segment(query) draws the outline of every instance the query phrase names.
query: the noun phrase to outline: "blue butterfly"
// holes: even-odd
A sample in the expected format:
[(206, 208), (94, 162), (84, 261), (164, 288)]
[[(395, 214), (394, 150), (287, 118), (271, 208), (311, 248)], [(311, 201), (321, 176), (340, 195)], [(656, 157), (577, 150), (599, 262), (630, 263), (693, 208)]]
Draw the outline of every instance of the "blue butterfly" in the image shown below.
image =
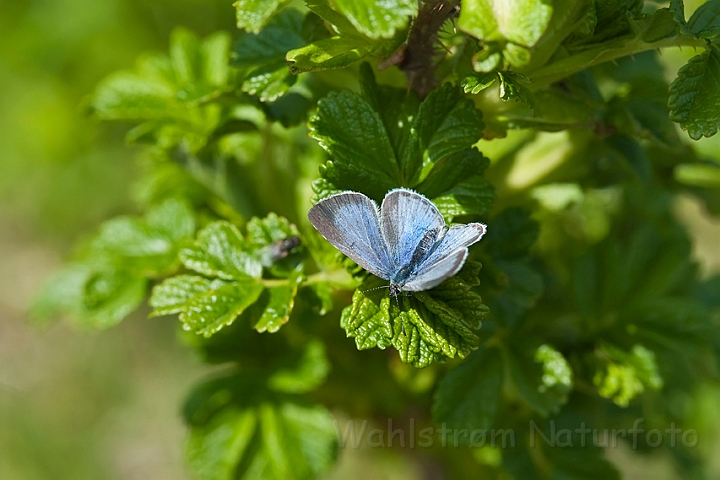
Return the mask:
[(431, 289), (460, 270), (468, 255), (468, 247), (481, 239), (487, 228), (483, 223), (473, 223), (453, 226), (448, 229), (441, 214), (433, 203), (421, 194), (404, 188), (391, 190), (385, 197), (379, 210), (375, 201), (360, 193), (349, 191), (336, 194), (322, 200), (312, 207), (308, 213), (309, 220), (322, 236), (343, 253), (372, 274), (389, 281), (390, 296), (397, 296), (401, 291), (413, 292)]

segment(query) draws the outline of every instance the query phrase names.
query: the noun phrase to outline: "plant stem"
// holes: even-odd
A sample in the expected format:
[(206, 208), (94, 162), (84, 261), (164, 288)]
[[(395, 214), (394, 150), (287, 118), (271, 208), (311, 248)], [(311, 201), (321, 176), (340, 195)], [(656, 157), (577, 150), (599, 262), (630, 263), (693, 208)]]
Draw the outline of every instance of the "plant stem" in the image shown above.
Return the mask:
[(435, 46), (438, 34), (444, 23), (456, 13), (460, 5), (459, 0), (427, 0), (422, 2), (419, 11), (410, 28), (402, 60), (398, 66), (407, 75), (409, 87), (416, 92), (421, 99), (438, 85), (438, 80), (435, 74)]
[(617, 48), (597, 48), (575, 54), (540, 68), (527, 74), (533, 79), (533, 83), (527, 86), (532, 90), (540, 89), (587, 68), (624, 57), (650, 50), (672, 47), (680, 47), (684, 46), (705, 48), (708, 43), (704, 40), (682, 35), (673, 37), (650, 43), (645, 42), (638, 38), (634, 38), (627, 43)]

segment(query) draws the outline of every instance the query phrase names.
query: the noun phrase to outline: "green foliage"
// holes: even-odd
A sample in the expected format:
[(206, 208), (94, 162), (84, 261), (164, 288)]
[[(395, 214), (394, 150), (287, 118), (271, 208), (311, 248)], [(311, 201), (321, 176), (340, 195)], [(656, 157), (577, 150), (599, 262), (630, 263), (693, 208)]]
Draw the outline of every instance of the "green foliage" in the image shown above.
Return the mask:
[(699, 55), (692, 58), (678, 73), (678, 77), (672, 84), (670, 88), (671, 94), (669, 101), (671, 119), (679, 123), (683, 128), (687, 129), (690, 137), (697, 140), (703, 136), (709, 137), (715, 134), (720, 124), (720, 117), (714, 107), (720, 100), (720, 84), (717, 79), (720, 74), (720, 50), (714, 46), (709, 48)]
[[(705, 2), (686, 22), (681, 1), (662, 8), (636, 0), (599, 1), (539, 0), (441, 2), (312, 0), (306, 2), (236, 1), (238, 33), (220, 32), (201, 39), (181, 28), (172, 32), (168, 54), (142, 57), (134, 70), (117, 73), (100, 83), (90, 103), (97, 117), (134, 123), (127, 140), (146, 145), (144, 173), (136, 189), (146, 214), (107, 221), (38, 297), (34, 313), (40, 318), (68, 312), (85, 325), (107, 328), (131, 314), (150, 293), (151, 316), (179, 315), (182, 339), (207, 362), (227, 365), (221, 376), (201, 383), (188, 398), (183, 414), (190, 428), (186, 451), (193, 472), (203, 479), (313, 479), (326, 474), (335, 462), (338, 432), (327, 407), (357, 419), (400, 415), (427, 426), (447, 426), (455, 432), (498, 429), (516, 432), (517, 446), (433, 450), (433, 462), (449, 464), (448, 473), (496, 478), (619, 478), (598, 447), (576, 443), (578, 427), (628, 429), (628, 418), (647, 418), (648, 428), (692, 427), (691, 392), (717, 375), (720, 358), (718, 279), (701, 279), (685, 226), (671, 213), (679, 195), (695, 195), (713, 212), (720, 211), (718, 155), (694, 153), (672, 121), (694, 139), (715, 134), (718, 127), (718, 1)], [(380, 202), (389, 189), (411, 187), (435, 203), (448, 224), (481, 221), (489, 228), (459, 273), (429, 291), (389, 298), (385, 282), (363, 271), (317, 234), (305, 218), (312, 203), (345, 189), (360, 192)], [(669, 86), (655, 50), (681, 46), (701, 48)], [(532, 446), (530, 436), (567, 427), (573, 447)], [(680, 446), (671, 453), (688, 468), (701, 469), (702, 455)], [(474, 443), (468, 434), (456, 443)]]
[[(253, 218), (247, 225), (248, 234), (245, 239), (232, 224), (221, 221), (211, 223), (201, 230), (194, 245), (182, 249), (179, 253), (180, 260), (185, 267), (205, 276), (183, 275), (169, 278), (154, 288), (150, 302), (154, 315), (178, 314), (184, 329), (209, 337), (231, 323), (249, 307), (253, 306), (253, 327), (260, 332), (275, 332), (288, 321), (302, 275), (302, 264), (296, 253), (285, 258), (278, 258), (270, 252), (270, 258), (266, 261), (267, 249), (289, 237), (296, 236), (298, 231), (284, 219), (271, 215), (264, 219)], [(263, 282), (262, 277), (264, 262), (268, 268), (270, 274), (277, 273), (280, 278)]]
[(144, 299), (147, 292), (148, 280), (164, 276), (177, 270), (179, 264), (177, 260), (178, 252), (195, 233), (195, 221), (193, 213), (185, 202), (175, 199), (170, 199), (150, 209), (144, 217), (118, 217), (103, 224), (97, 234), (79, 254), (77, 260), (50, 280), (37, 299), (34, 312), (38, 317), (46, 317), (58, 313), (72, 313), (80, 324), (102, 328), (113, 326), (135, 310)]
[(480, 264), (470, 264), (456, 276), (448, 279), (430, 292), (418, 293), (411, 297), (397, 298), (397, 302), (384, 291), (383, 282), (374, 276), (362, 283), (353, 296), (352, 305), (344, 309), (340, 322), (349, 337), (354, 337), (358, 348), (362, 350), (377, 347), (383, 349), (391, 345), (398, 350), (401, 360), (419, 368), (427, 366), (434, 361), (444, 361), (445, 357), (452, 358), (456, 356), (463, 358), (478, 347), (479, 339), (475, 332), (480, 327), (482, 319), (487, 309), (479, 295), (470, 289), (477, 284), (477, 274)]

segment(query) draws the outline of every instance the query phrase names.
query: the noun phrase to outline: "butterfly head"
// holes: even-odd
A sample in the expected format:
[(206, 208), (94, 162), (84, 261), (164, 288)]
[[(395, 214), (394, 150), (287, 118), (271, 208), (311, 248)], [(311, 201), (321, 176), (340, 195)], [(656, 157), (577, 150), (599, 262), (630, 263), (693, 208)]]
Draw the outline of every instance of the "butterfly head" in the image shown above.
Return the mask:
[(389, 286), (389, 296), (397, 297), (401, 292), (402, 288), (400, 284), (395, 282), (391, 282)]

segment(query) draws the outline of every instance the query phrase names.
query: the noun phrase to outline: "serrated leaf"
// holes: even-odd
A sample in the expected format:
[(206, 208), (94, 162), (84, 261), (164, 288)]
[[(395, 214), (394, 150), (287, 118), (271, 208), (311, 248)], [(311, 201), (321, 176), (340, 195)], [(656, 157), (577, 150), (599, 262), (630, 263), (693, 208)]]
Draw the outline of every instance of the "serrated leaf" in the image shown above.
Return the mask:
[(514, 341), (505, 350), (505, 355), (508, 364), (510, 376), (521, 398), (536, 412), (545, 417), (552, 413), (557, 413), (562, 405), (566, 403), (567, 397), (573, 386), (573, 378), (570, 366), (562, 354), (549, 345), (545, 344), (538, 346), (528, 345), (527, 343)]
[(483, 242), (491, 255), (491, 261), (481, 273), (484, 294), (493, 316), (506, 326), (513, 326), (533, 307), (543, 292), (543, 278), (529, 256), (528, 251), (538, 238), (540, 230), (537, 222), (533, 221), (527, 211), (517, 208), (509, 208), (501, 212), (490, 222), (492, 226), (485, 237)]
[(678, 77), (671, 83), (668, 103), (670, 119), (680, 124), (683, 129), (687, 130), (689, 135), (692, 139), (697, 140), (704, 136), (709, 137), (714, 135), (720, 125), (720, 111), (716, 107), (720, 102), (720, 49), (710, 45), (703, 53), (694, 57), (678, 71)]
[(537, 303), (543, 292), (544, 286), (541, 272), (532, 263), (528, 258), (505, 259), (497, 257), (493, 259), (492, 268), (499, 272), (499, 278), (494, 279), (498, 289), (497, 297), (489, 297), (487, 301), (493, 315), (505, 325), (510, 326), (516, 325), (527, 312)]
[(522, 84), (518, 75), (511, 72), (497, 72), (500, 87), (499, 91), (501, 99), (504, 101), (514, 100), (524, 104), (532, 108), (534, 104), (532, 94), (529, 89)]
[(526, 255), (527, 251), (538, 239), (540, 232), (540, 227), (538, 223), (532, 220), (528, 211), (518, 208), (513, 207), (504, 210), (494, 218), (492, 224), (493, 228), (489, 230), (484, 239), (484, 243), (486, 243), (494, 253), (504, 258), (510, 258)]
[(326, 22), (331, 25), (336, 34), (338, 34), (343, 37), (354, 37), (358, 38), (362, 36), (353, 25), (345, 16), (334, 9), (329, 5), (327, 0), (306, 0), (306, 5), (309, 9), (320, 17)]
[(333, 309), (333, 287), (327, 282), (312, 282), (314, 283), (305, 284), (300, 288), (299, 295), (312, 309), (316, 313), (321, 316), (326, 314)]
[(257, 418), (252, 410), (227, 409), (214, 417), (207, 424), (192, 428), (186, 446), (186, 453), (190, 467), (198, 479), (205, 480), (230, 480), (234, 478), (234, 471), (250, 443), (257, 424)]
[(249, 221), (246, 227), (247, 231), (247, 240), (249, 244), (255, 248), (259, 248), (286, 238), (299, 235), (297, 228), (286, 219), (274, 213), (270, 213), (265, 218), (254, 217)]
[[(321, 109), (311, 124), (313, 135), (330, 154), (333, 159), (320, 167), (320, 178), (313, 183), (316, 201), (339, 191), (348, 190), (361, 191), (379, 202), (390, 189), (403, 185), (423, 190), (427, 187), (434, 194), (447, 219), (484, 210), (492, 193), (488, 185), (480, 176), (483, 165), (472, 159), (470, 147), (481, 138), (483, 126), (482, 115), (473, 102), (465, 98), (461, 90), (448, 83), (433, 91), (420, 104), (415, 95), (407, 96), (396, 88), (378, 85), (369, 66), (363, 65), (360, 70), (363, 98), (346, 91), (333, 98), (332, 108)], [(361, 129), (349, 124), (345, 112), (355, 110), (369, 119)], [(479, 169), (468, 178), (453, 177), (454, 184), (443, 180), (442, 175), (453, 173), (469, 173), (474, 166)], [(420, 183), (426, 179), (437, 163), (444, 159), (448, 160), (440, 170), (445, 170), (424, 185)], [(314, 123), (320, 126), (333, 124), (334, 128), (319, 132)], [(379, 138), (369, 147), (365, 144), (372, 141), (370, 133)], [(342, 102), (336, 99), (343, 94)], [(465, 149), (467, 154), (458, 154)]]
[(663, 384), (663, 380), (658, 371), (654, 353), (641, 345), (636, 343), (628, 353), (609, 345), (603, 345), (598, 355), (605, 359), (601, 368), (597, 371), (593, 381), (598, 388), (598, 393), (605, 398), (611, 398), (618, 406), (627, 407), (630, 401), (647, 388), (654, 390), (660, 389)]
[(310, 133), (328, 153), (333, 160), (321, 167), (321, 176), (338, 188), (365, 192), (372, 197), (382, 199), (387, 191), (397, 186), (399, 171), (391, 144), (381, 118), (364, 99), (353, 93), (344, 91), (337, 93), (333, 93), (319, 102), (317, 113), (310, 119)]
[(335, 6), (352, 24), (357, 30), (370, 38), (388, 38), (393, 36), (397, 30), (403, 28), (409, 21), (410, 17), (417, 14), (417, 3), (411, 0), (391, 0), (383, 2), (377, 2), (369, 0), (332, 0)]
[(422, 193), (432, 200), (445, 218), (447, 222), (451, 222), (456, 216), (465, 215), (477, 215), (486, 213), (494, 201), (494, 190), (491, 184), (484, 178), (483, 173), (489, 164), (489, 160), (473, 147), (450, 155), (437, 162), (424, 181), (415, 187), (418, 192)]
[(248, 68), (241, 86), (242, 90), (258, 97), (261, 102), (273, 101), (284, 94), (295, 82), (297, 77), (290, 74), (285, 57), (288, 51), (299, 48), (305, 45), (305, 40), (302, 36), (303, 15), (295, 9), (285, 9), (273, 17), (263, 29), (258, 34), (246, 34), (237, 41), (233, 48), (232, 63), (237, 66)]
[(145, 298), (148, 282), (146, 278), (138, 277), (116, 269), (110, 268), (100, 270), (93, 273), (84, 285), (82, 323), (97, 328), (108, 328), (115, 325), (135, 310)]
[(463, 3), (457, 25), (466, 32), (485, 42), (498, 42), (505, 45), (503, 55), (510, 64), (517, 67), (527, 64), (529, 60), (529, 48), (535, 45), (547, 28), (553, 13), (553, 7), (547, 2), (540, 0), (467, 0)]
[(186, 402), (185, 415), (191, 426), (186, 452), (194, 473), (204, 479), (232, 479), (251, 480), (259, 478), (270, 480), (310, 480), (326, 473), (335, 461), (337, 448), (337, 440), (332, 415), (320, 405), (297, 404), (291, 401), (277, 402), (269, 401), (267, 392), (258, 392), (250, 398), (245, 395), (246, 389), (255, 387), (252, 379), (242, 375), (206, 382)]
[[(439, 88), (433, 90), (421, 104), (413, 124), (413, 134), (418, 142), (419, 149), (427, 152), (422, 165), (423, 171), (443, 158), (454, 153), (467, 149), (481, 138), (484, 125), (482, 121), (482, 114), (475, 106), (471, 100), (464, 98), (461, 90), (447, 82)], [(409, 178), (418, 178), (418, 172), (408, 169)], [(420, 164), (413, 167), (419, 168)], [(423, 178), (422, 174), (419, 179)]]
[(151, 208), (144, 218), (132, 217), (118, 217), (103, 224), (90, 245), (89, 257), (97, 263), (113, 263), (124, 270), (146, 276), (153, 276), (166, 273), (175, 266), (179, 247), (194, 234), (195, 228), (194, 215), (186, 203), (172, 198), (157, 206)]
[(217, 279), (208, 279), (203, 277), (190, 275), (179, 275), (165, 280), (164, 282), (154, 287), (152, 293), (149, 303), (153, 309), (152, 316), (168, 315), (181, 312), (185, 307), (186, 303), (192, 298), (200, 294), (211, 290), (215, 290), (228, 283)]
[(497, 78), (497, 72), (492, 72), (480, 73), (472, 73), (467, 76), (461, 81), (461, 85), (465, 93), (478, 94), (479, 92), (484, 90), (494, 83)]
[(314, 390), (323, 383), (330, 369), (330, 365), (326, 356), (323, 343), (318, 340), (311, 340), (306, 346), (298, 363), (293, 369), (281, 369), (275, 372), (268, 378), (267, 383), (268, 387), (272, 390), (280, 392), (297, 394), (306, 393)]
[(414, 92), (407, 92), (405, 89), (377, 84), (373, 71), (369, 64), (365, 62), (360, 67), (360, 80), (362, 96), (380, 116), (390, 139), (395, 155), (404, 177), (410, 177), (408, 171), (416, 156), (420, 155), (412, 136), (413, 120), (417, 115), (420, 104), (418, 97)]
[(159, 55), (142, 57), (134, 70), (115, 73), (100, 83), (92, 99), (92, 109), (102, 119), (144, 121), (128, 134), (128, 140), (158, 142), (165, 148), (175, 145), (184, 140), (195, 150), (200, 148), (206, 143), (208, 134), (218, 125), (221, 110), (210, 101), (226, 91), (229, 74), (229, 35), (224, 32), (215, 33), (202, 40), (187, 30), (177, 29), (172, 32), (169, 56)]
[(549, 22), (553, 10), (551, 5), (540, 0), (513, 0), (509, 1), (497, 0), (470, 0), (463, 4), (458, 22), (458, 27), (484, 41), (501, 41), (505, 40), (528, 47), (532, 47), (544, 32)]
[(248, 251), (249, 247), (236, 228), (228, 222), (218, 221), (210, 224), (201, 230), (194, 246), (185, 248), (180, 251), (180, 259), (186, 267), (204, 275), (217, 277), (229, 280), (251, 277), (257, 278), (261, 275), (262, 267), (259, 260), (252, 253)]
[(81, 263), (70, 264), (56, 272), (50, 277), (36, 294), (32, 302), (30, 317), (42, 321), (48, 320), (55, 316), (68, 313), (77, 315), (81, 313), (82, 307), (84, 287), (93, 270), (89, 266)]
[(259, 319), (254, 324), (254, 328), (259, 332), (275, 332), (288, 321), (293, 307), (299, 284), (302, 279), (302, 274), (296, 273), (288, 278), (282, 285), (268, 287), (255, 306), (262, 312)]
[(503, 366), (500, 350), (484, 347), (476, 352), (465, 361), (447, 373), (440, 382), (435, 392), (433, 400), (432, 413), (434, 420), (445, 425), (451, 429), (465, 429), (469, 432), (480, 429), (487, 430), (493, 427), (498, 412), (500, 399), (500, 390), (503, 379)]
[(255, 281), (244, 281), (224, 285), (214, 290), (205, 291), (193, 297), (185, 303), (179, 317), (185, 329), (208, 337), (215, 333), (225, 326), (230, 324), (244, 311), (251, 305), (256, 302), (263, 290), (262, 284)]
[(460, 274), (447, 280), (432, 290), (416, 293), (408, 297), (390, 298), (383, 288), (385, 281), (371, 275), (354, 293), (352, 304), (343, 310), (341, 324), (349, 337), (355, 338), (357, 348), (361, 350), (375, 347), (383, 349), (391, 345), (398, 350), (401, 360), (419, 368), (427, 366), (434, 361), (441, 361), (445, 358), (464, 357), (477, 348), (479, 340), (475, 332), (487, 310), (479, 296), (471, 290), (471, 286)]
[(717, 38), (720, 33), (720, 1), (716, 0), (709, 0), (698, 7), (687, 23), (687, 28), (691, 34), (697, 38), (709, 38), (707, 39)]
[(287, 53), (286, 59), (291, 62), (290, 71), (295, 74), (303, 72), (307, 72), (346, 67), (366, 57), (381, 48), (382, 44), (369, 42), (363, 39), (342, 37), (333, 37), (322, 39), (299, 48), (292, 50)]
[(244, 29), (257, 33), (262, 28), (280, 7), (287, 3), (288, 0), (237, 0), (233, 5), (236, 9), (236, 14), (237, 28)]

